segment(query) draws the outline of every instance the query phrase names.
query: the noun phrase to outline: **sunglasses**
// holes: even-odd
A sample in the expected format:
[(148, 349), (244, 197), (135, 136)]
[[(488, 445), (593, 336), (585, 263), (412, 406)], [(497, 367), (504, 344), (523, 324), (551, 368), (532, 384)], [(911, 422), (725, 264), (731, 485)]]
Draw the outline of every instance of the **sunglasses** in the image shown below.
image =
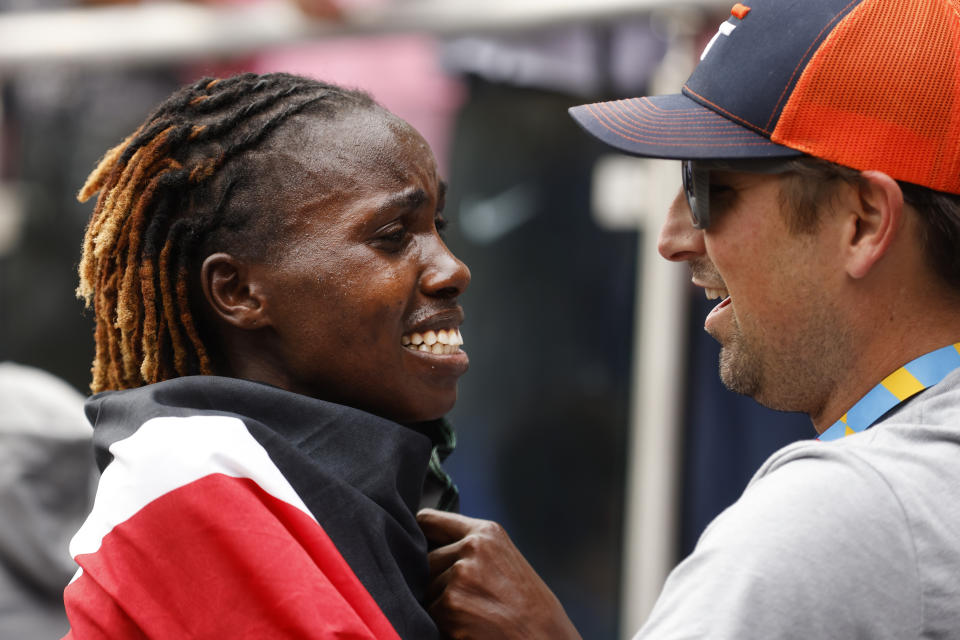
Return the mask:
[(710, 223), (710, 170), (717, 170), (769, 174), (779, 174), (788, 173), (794, 170), (793, 158), (775, 158), (773, 159), (762, 159), (711, 161), (684, 160), (681, 165), (683, 188), (691, 213), (693, 227), (697, 229), (707, 229)]

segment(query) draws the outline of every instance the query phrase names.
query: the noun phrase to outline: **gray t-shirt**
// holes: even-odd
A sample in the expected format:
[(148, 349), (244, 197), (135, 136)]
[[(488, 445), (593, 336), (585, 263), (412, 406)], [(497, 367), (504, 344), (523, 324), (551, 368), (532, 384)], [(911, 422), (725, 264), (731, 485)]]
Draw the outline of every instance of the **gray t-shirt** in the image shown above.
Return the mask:
[(960, 369), (911, 400), (869, 430), (828, 443), (805, 441), (782, 448), (764, 463), (738, 501), (717, 517), (704, 532), (693, 553), (672, 571), (648, 621), (634, 639), (710, 638), (715, 639), (829, 638), (848, 639), (960, 638)]

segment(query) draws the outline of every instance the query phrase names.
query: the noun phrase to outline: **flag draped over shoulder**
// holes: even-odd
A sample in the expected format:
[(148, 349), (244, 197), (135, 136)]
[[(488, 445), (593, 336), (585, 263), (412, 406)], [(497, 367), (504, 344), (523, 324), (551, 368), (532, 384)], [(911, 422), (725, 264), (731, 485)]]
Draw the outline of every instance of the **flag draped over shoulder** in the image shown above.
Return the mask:
[(80, 568), (64, 595), (72, 630), (66, 638), (241, 638), (436, 639), (440, 635), (421, 605), (427, 578), (426, 543), (414, 519), (425, 487), (450, 485), (448, 478), (437, 478), (436, 451), (450, 446), (435, 439), (450, 430), (428, 424), (418, 431), (360, 411), (247, 381), (206, 376), (180, 378), (138, 389), (94, 395), (87, 406), (102, 474), (93, 510), (69, 547)]

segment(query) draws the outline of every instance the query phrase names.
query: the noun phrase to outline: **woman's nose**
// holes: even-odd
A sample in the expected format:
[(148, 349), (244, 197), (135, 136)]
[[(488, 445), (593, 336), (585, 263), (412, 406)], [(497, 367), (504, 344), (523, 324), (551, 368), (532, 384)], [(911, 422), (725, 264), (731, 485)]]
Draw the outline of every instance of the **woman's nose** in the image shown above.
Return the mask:
[(428, 295), (435, 297), (453, 298), (462, 294), (470, 283), (471, 275), (469, 268), (450, 251), (443, 242), (438, 240), (435, 249), (432, 253), (430, 262), (421, 279), (422, 290)]
[(658, 250), (662, 257), (671, 261), (686, 261), (703, 255), (705, 251), (703, 232), (693, 226), (690, 209), (682, 189), (674, 199), (669, 208), (667, 216), (661, 228), (658, 238)]

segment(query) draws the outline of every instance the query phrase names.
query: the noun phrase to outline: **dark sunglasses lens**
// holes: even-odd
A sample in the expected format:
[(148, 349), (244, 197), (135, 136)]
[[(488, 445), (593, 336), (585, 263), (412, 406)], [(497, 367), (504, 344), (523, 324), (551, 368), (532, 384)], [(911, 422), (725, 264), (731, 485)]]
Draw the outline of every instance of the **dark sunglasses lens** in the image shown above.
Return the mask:
[(702, 228), (702, 219), (697, 196), (696, 181), (692, 161), (682, 161), (682, 181), (685, 194), (691, 213), (694, 228)]

